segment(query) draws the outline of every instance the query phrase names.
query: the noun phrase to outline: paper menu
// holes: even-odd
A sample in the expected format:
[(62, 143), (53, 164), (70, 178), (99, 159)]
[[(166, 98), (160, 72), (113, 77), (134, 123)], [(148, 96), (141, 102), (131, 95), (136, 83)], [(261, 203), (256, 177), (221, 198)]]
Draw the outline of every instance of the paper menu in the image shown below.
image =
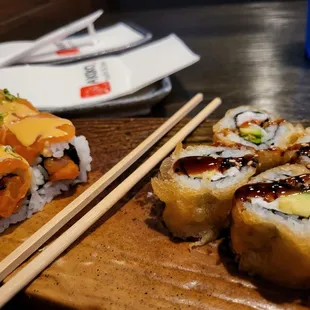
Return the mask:
[(93, 27), (92, 25), (96, 19), (101, 16), (103, 12), (101, 9), (78, 20), (72, 22), (66, 25), (46, 34), (40, 37), (27, 46), (21, 46), (11, 51), (7, 56), (0, 58), (0, 67), (6, 67), (10, 65), (14, 64), (20, 61), (24, 57), (30, 55), (46, 45), (54, 42), (58, 42), (79, 31), (87, 27), (93, 33)]
[[(89, 35), (89, 34), (73, 36), (58, 42), (49, 44), (33, 53), (19, 60), (20, 63), (26, 62), (28, 63), (51, 62), (64, 60), (69, 61), (79, 58), (88, 57), (95, 54), (103, 54), (120, 50), (143, 43), (151, 39), (152, 35), (149, 33), (143, 33), (137, 30), (130, 25), (125, 23), (120, 22), (116, 24), (96, 31), (93, 36)], [(16, 41), (12, 42), (0, 43), (0, 59), (8, 56), (18, 50), (26, 48), (31, 46), (32, 41)]]
[(165, 38), (124, 53), (120, 55), (108, 56), (73, 64), (60, 66), (26, 65), (0, 69), (0, 82), (1, 88), (8, 88), (12, 94), (18, 93), (23, 97), (29, 99), (37, 108), (46, 110), (58, 107), (65, 108), (107, 101), (126, 95), (133, 93), (140, 89), (195, 63), (199, 60), (199, 56), (195, 54), (175, 35), (171, 35)]

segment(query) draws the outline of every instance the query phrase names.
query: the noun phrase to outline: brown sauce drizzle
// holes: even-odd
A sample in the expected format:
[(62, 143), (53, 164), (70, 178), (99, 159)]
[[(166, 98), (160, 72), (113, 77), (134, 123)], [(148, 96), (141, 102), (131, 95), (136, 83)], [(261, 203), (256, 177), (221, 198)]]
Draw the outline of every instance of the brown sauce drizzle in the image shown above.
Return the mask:
[(303, 152), (303, 155), (308, 154), (306, 153), (310, 152), (310, 142), (303, 142), (305, 143), (301, 143), (295, 144), (289, 147), (288, 150), (292, 150), (300, 152)]
[(306, 156), (310, 157), (310, 144), (306, 146), (303, 146), (299, 149), (298, 154), (300, 156)]
[(173, 166), (173, 171), (180, 175), (191, 175), (200, 174), (207, 171), (216, 170), (222, 173), (232, 167), (240, 168), (247, 165), (249, 166), (256, 167), (257, 165), (257, 160), (255, 155), (249, 155), (249, 154), (242, 157), (229, 157), (225, 158), (223, 157), (201, 156), (190, 156), (178, 159)]
[(247, 121), (243, 123), (239, 126), (239, 128), (251, 126), (249, 125), (256, 125), (261, 126), (264, 122), (268, 122), (267, 121), (257, 120), (251, 120)]
[(305, 156), (309, 158), (310, 158), (310, 143), (302, 143), (300, 144), (296, 144), (288, 148), (288, 151), (293, 151), (293, 154), (290, 161), (291, 163), (295, 163), (298, 159), (301, 156)]
[(262, 197), (266, 202), (271, 202), (282, 196), (288, 195), (305, 192), (310, 192), (310, 174), (304, 174), (299, 176), (289, 177), (286, 179), (280, 180), (270, 183), (260, 183), (248, 184), (243, 186), (236, 191), (235, 196), (237, 200), (246, 201), (250, 198), (255, 198)]
[(286, 122), (286, 120), (284, 119), (277, 119), (279, 120), (268, 121), (268, 125), (266, 127), (274, 125), (279, 125)]
[(284, 122), (285, 122), (285, 120), (281, 118), (275, 120), (271, 120), (268, 118), (267, 118), (264, 120), (253, 119), (245, 122), (243, 123), (239, 126), (237, 126), (237, 120), (238, 116), (242, 115), (242, 114), (247, 112), (251, 112), (258, 115), (263, 114), (263, 112), (257, 111), (244, 111), (239, 113), (234, 116), (234, 121), (237, 129), (238, 128), (247, 127), (250, 125), (255, 124), (263, 128), (270, 127), (268, 126), (275, 125), (279, 125)]
[(274, 125), (279, 125), (285, 121), (284, 119), (272, 120), (272, 121), (268, 119), (264, 120), (253, 120), (247, 121), (243, 123), (238, 128), (247, 127), (254, 124), (259, 126), (263, 128), (265, 128)]

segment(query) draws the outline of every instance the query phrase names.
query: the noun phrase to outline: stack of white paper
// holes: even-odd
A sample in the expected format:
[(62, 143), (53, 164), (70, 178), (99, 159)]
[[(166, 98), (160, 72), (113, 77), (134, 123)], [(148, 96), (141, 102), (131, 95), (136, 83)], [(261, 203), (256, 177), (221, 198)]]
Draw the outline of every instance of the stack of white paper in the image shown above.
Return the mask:
[(199, 60), (199, 56), (195, 54), (175, 35), (171, 35), (165, 38), (124, 53), (120, 55), (103, 57), (74, 64), (60, 66), (26, 65), (0, 69), (0, 84), (2, 88), (7, 88), (14, 94), (18, 93), (23, 97), (27, 98), (38, 108), (47, 109), (72, 107), (76, 105), (104, 102), (115, 98), (133, 93), (140, 89), (195, 63)]

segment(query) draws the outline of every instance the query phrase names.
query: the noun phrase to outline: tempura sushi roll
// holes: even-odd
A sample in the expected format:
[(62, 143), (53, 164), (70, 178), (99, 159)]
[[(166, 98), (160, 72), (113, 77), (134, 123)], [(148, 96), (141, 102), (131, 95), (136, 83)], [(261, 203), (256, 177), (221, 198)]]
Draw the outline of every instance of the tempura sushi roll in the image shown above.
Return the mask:
[[(49, 113), (42, 113), (35, 108), (29, 101), (12, 95), (5, 88), (2, 92), (0, 89), (0, 145), (6, 145), (11, 146), (15, 153), (19, 155), (25, 159), (31, 167), (32, 178), (31, 179), (31, 198), (28, 205), (31, 207), (27, 212), (27, 216), (33, 213), (30, 209), (36, 211), (42, 209), (45, 204), (51, 201), (54, 197), (67, 190), (74, 184), (87, 181), (87, 173), (91, 168), (90, 164), (92, 160), (88, 143), (85, 136), (75, 136), (75, 128), (71, 121), (53, 115)], [(14, 218), (21, 220), (25, 218), (25, 208), (20, 215), (14, 214)], [(5, 225), (0, 219), (0, 232), (2, 227), (6, 227), (13, 222), (5, 221)]]
[(309, 240), (310, 234), (310, 172), (305, 166), (296, 164), (291, 166), (287, 164), (267, 171), (251, 179), (250, 183), (240, 188), (236, 191), (232, 212), (231, 241), (232, 247), (239, 265), (239, 269), (287, 287), (296, 288), (310, 288), (310, 244)]
[(303, 136), (298, 139), (291, 147), (289, 147), (285, 154), (285, 161), (288, 162), (302, 164), (310, 168), (310, 128), (306, 128)]
[(160, 174), (152, 179), (152, 187), (157, 197), (165, 203), (165, 208), (163, 214), (163, 220), (173, 236), (185, 239), (193, 236), (197, 241), (196, 245), (201, 245), (215, 239), (223, 228), (227, 226), (229, 222), (228, 218), (231, 208), (233, 194), (237, 188), (248, 182), (249, 178), (255, 173), (257, 164), (256, 156), (253, 151), (242, 148), (238, 149), (202, 145), (198, 146), (189, 146), (184, 149), (180, 144), (171, 156), (163, 161), (160, 168)]
[(258, 155), (259, 165), (258, 170), (263, 171), (285, 163), (283, 156), (285, 150), (303, 134), (303, 129), (301, 125), (295, 126), (287, 121), (266, 111), (249, 106), (241, 106), (227, 111), (225, 115), (213, 128), (215, 144), (229, 146), (233, 146), (237, 144), (256, 150)]

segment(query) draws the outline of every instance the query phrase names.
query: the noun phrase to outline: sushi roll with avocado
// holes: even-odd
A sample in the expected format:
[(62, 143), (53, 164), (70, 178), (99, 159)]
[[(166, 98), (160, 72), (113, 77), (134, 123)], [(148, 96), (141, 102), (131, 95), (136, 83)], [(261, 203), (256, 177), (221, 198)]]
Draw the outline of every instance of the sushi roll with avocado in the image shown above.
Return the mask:
[(291, 147), (289, 147), (285, 154), (285, 161), (288, 162), (301, 164), (307, 166), (307, 168), (310, 168), (310, 128), (306, 128), (305, 131), (304, 135), (297, 140)]
[(303, 134), (303, 129), (301, 125), (296, 126), (277, 116), (275, 116), (266, 111), (257, 109), (249, 106), (241, 106), (226, 112), (225, 116), (213, 128), (215, 144), (225, 145), (226, 146), (242, 145), (256, 151), (258, 155), (259, 165), (258, 169), (260, 172), (285, 163), (283, 156), (285, 150)]
[(161, 164), (159, 176), (152, 178), (152, 187), (157, 197), (165, 203), (165, 208), (163, 214), (163, 221), (173, 236), (184, 239), (193, 238), (198, 241), (192, 245), (202, 245), (217, 238), (219, 232), (229, 224), (229, 215), (231, 208), (233, 194), (237, 188), (247, 183), (250, 177), (256, 173), (257, 157), (254, 151), (243, 148), (234, 148), (207, 146), (205, 145), (183, 147), (179, 144), (173, 154)]
[(310, 288), (310, 244), (309, 240), (310, 232), (310, 171), (305, 166), (296, 164), (292, 165), (287, 164), (266, 171), (251, 179), (249, 183), (243, 186), (236, 191), (232, 210), (231, 245), (239, 265), (239, 269), (286, 287), (303, 289)]

